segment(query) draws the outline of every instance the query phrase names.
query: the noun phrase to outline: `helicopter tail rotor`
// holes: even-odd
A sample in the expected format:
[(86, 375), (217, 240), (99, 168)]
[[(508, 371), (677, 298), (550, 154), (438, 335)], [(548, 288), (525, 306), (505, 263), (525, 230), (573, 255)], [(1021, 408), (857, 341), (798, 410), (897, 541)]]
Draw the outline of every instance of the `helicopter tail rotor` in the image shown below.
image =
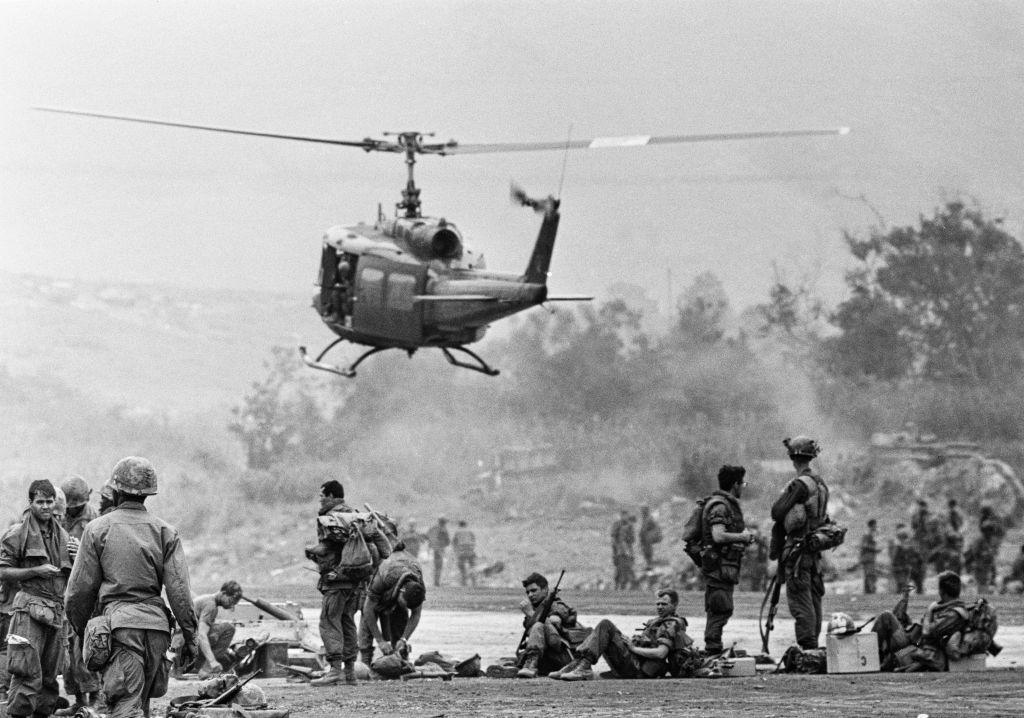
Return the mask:
[(544, 199), (536, 199), (529, 197), (523, 188), (513, 181), (510, 187), (510, 196), (513, 202), (522, 206), (530, 207), (539, 213), (547, 214), (557, 210), (559, 202), (555, 198), (550, 196)]

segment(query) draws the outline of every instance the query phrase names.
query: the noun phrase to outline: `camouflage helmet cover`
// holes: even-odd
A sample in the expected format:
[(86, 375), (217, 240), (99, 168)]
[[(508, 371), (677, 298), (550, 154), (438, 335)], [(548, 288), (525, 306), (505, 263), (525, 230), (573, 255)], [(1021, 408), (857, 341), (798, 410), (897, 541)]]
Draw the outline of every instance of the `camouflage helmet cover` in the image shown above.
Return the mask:
[(153, 495), (157, 493), (157, 476), (154, 468), (149, 460), (141, 457), (130, 456), (122, 459), (115, 465), (111, 476), (112, 486), (115, 491), (136, 495)]
[(827, 632), (830, 635), (849, 635), (857, 632), (856, 626), (853, 620), (847, 613), (837, 612), (832, 614), (828, 623)]
[(100, 494), (101, 498), (103, 498), (109, 501), (113, 501), (114, 482), (112, 477), (106, 481), (101, 489)]
[(796, 437), (783, 439), (783, 443), (787, 449), (788, 453), (790, 457), (799, 456), (814, 458), (820, 454), (820, 447), (815, 440), (806, 436), (801, 435)]
[(64, 492), (67, 502), (68, 508), (74, 508), (88, 503), (89, 497), (91, 493), (91, 489), (83, 478), (77, 475), (69, 475), (63, 482), (60, 487)]

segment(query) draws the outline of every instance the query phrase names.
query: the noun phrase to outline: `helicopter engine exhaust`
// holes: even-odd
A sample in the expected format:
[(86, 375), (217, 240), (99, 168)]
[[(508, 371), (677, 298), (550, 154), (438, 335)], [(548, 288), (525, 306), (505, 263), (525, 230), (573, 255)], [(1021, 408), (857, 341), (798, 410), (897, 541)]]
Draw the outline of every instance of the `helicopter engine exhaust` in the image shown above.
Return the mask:
[(404, 240), (411, 252), (421, 259), (428, 260), (434, 259), (447, 261), (461, 259), (463, 252), (463, 246), (461, 236), (456, 228), (440, 219), (437, 223), (431, 222), (417, 221), (411, 226), (399, 219), (396, 226), (395, 239)]

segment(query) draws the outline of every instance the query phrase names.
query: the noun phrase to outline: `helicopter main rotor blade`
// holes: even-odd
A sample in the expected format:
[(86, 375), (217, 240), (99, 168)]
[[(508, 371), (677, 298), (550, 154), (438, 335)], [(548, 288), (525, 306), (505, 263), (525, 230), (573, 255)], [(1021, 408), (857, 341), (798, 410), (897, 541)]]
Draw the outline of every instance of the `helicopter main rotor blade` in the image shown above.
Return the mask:
[(696, 142), (813, 136), (846, 135), (851, 130), (847, 127), (832, 128), (701, 134), (693, 134), (658, 136), (641, 135), (600, 137), (582, 140), (514, 143), (466, 144), (451, 143), (431, 151), (443, 155), (454, 154), (472, 154), (526, 151), (579, 149), (596, 149)]
[(306, 136), (256, 131), (168, 121), (137, 117), (46, 107), (33, 107), (32, 109), (41, 111), (131, 122), (241, 135), (263, 137), (360, 148), (369, 151), (405, 152), (405, 150), (395, 143), (367, 138), (363, 140), (355, 141), (339, 140)]

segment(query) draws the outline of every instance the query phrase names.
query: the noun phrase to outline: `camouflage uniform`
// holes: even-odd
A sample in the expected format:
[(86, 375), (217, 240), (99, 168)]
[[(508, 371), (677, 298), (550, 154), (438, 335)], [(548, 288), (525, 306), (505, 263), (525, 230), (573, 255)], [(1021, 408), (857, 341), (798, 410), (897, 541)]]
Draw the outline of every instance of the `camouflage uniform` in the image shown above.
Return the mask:
[(872, 629), (878, 636), (880, 663), (883, 671), (902, 666), (904, 670), (918, 671), (922, 670), (945, 671), (948, 661), (945, 651), (945, 645), (949, 637), (966, 626), (968, 613), (964, 603), (957, 598), (943, 602), (939, 601), (931, 603), (922, 622), (924, 627), (916, 648), (910, 651), (905, 650), (913, 644), (911, 635), (917, 632), (915, 626), (909, 625), (905, 616), (895, 615), (900, 612), (884, 612), (878, 616)]
[[(779, 570), (785, 583), (787, 600), (790, 612), (794, 619), (797, 642), (802, 649), (817, 648), (822, 619), (822, 598), (824, 594), (824, 584), (821, 566), (821, 553), (802, 546), (802, 541), (805, 536), (827, 520), (828, 488), (821, 478), (809, 468), (804, 468), (787, 486), (771, 508), (771, 516), (776, 525), (772, 533), (781, 531), (785, 537), (779, 561)], [(802, 504), (806, 512), (806, 521), (802, 527), (789, 532), (784, 526), (790, 510)]]
[(662, 533), (661, 528), (645, 507), (642, 511), (641, 522), (639, 532), (639, 542), (641, 550), (645, 563), (645, 568), (649, 571), (652, 567), (654, 559), (654, 546), (661, 541)]
[(48, 715), (52, 713), (59, 694), (57, 676), (63, 669), (65, 635), (63, 623), (64, 591), (72, 564), (67, 550), (68, 534), (54, 517), (46, 522), (39, 522), (31, 512), (26, 511), (21, 522), (10, 527), (0, 541), (0, 568), (27, 568), (49, 564), (62, 569), (59, 575), (45, 578), (37, 577), (22, 580), (11, 604), (12, 613), (7, 639), (9, 681), (7, 714), (11, 716)]
[(703, 534), (701, 544), (702, 573), (705, 585), (705, 609), (707, 618), (704, 636), (706, 652), (713, 654), (722, 652), (722, 633), (726, 624), (733, 613), (733, 596), (735, 585), (739, 581), (741, 561), (746, 548), (743, 543), (730, 543), (716, 544), (711, 536), (714, 525), (722, 525), (726, 532), (739, 533), (745, 530), (745, 523), (738, 499), (729, 492), (720, 489), (713, 492), (704, 507), (702, 521)]
[[(629, 640), (609, 619), (602, 619), (576, 650), (577, 655), (593, 664), (603, 656), (618, 678), (655, 678), (663, 676), (668, 670), (682, 633), (684, 637), (687, 623), (684, 618), (674, 614), (669, 616), (653, 618), (645, 623), (639, 634)], [(652, 648), (664, 645), (670, 650), (664, 659), (641, 658), (629, 650), (630, 645)], [(692, 643), (686, 636), (681, 642)]]
[[(318, 535), (321, 542), (318, 547), (322, 549), (316, 561), (321, 572), (317, 587), (322, 595), (322, 607), (319, 624), (319, 630), (324, 646), (326, 660), (337, 668), (343, 663), (347, 669), (354, 666), (358, 651), (358, 637), (354, 614), (361, 609), (365, 579), (353, 580), (336, 570), (343, 545), (330, 541), (318, 521)], [(387, 558), (392, 550), (387, 540), (379, 530), (370, 530), (366, 535), (368, 547), (373, 545), (381, 558)], [(354, 513), (354, 509), (338, 499), (325, 502), (320, 511), (320, 516), (332, 512)]]
[(109, 617), (112, 631), (112, 658), (103, 671), (102, 689), (110, 709), (109, 718), (135, 718), (149, 714), (149, 700), (167, 693), (168, 668), (164, 657), (170, 643), (172, 625), (160, 591), (165, 591), (172, 612), (189, 645), (193, 645), (197, 627), (184, 552), (176, 529), (147, 511), (143, 503), (127, 500), (90, 523), (83, 534), (82, 541), (67, 588), (66, 605), (68, 619), (73, 629), (81, 635), (97, 604), (101, 613)]

